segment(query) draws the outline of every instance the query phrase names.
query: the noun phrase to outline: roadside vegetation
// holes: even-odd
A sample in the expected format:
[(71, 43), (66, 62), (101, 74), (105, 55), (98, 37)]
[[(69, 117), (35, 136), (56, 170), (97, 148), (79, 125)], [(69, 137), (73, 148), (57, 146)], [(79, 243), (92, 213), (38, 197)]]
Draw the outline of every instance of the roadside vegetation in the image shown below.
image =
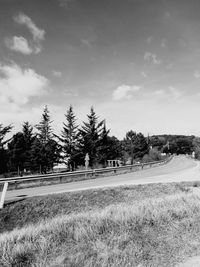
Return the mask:
[[(102, 266), (173, 266), (189, 257), (200, 253), (200, 195), (193, 193), (193, 189), (198, 190), (199, 183), (184, 183), (156, 184), (95, 190), (40, 197), (28, 199), (18, 203), (8, 205), (0, 213), (1, 236), (0, 234), (0, 266)], [(5, 232), (12, 229), (13, 231)]]
[(77, 192), (71, 192), (59, 194), (54, 194), (43, 196), (39, 196), (25, 199), (14, 203), (6, 204), (4, 209), (0, 210), (0, 233), (12, 230), (17, 227), (20, 228), (32, 223), (36, 223), (44, 219), (50, 219), (60, 215), (69, 215), (73, 213), (86, 212), (91, 210), (102, 209), (107, 206), (122, 203), (128, 204), (137, 201), (139, 202), (151, 198), (163, 197), (177, 193), (188, 191), (188, 187), (191, 183), (172, 183), (168, 184), (159, 184), (139, 185), (127, 186), (103, 189), (86, 190)]
[(56, 134), (52, 126), (51, 115), (47, 106), (45, 106), (40, 121), (33, 127), (28, 121), (23, 122), (21, 131), (14, 133), (12, 137), (8, 140), (7, 135), (13, 132), (14, 125), (9, 125), (5, 126), (0, 123), (0, 177), (6, 177), (40, 173), (52, 172), (53, 169), (61, 169), (67, 171), (79, 170), (85, 168), (85, 158), (88, 153), (89, 159), (89, 168), (93, 168), (106, 167), (108, 164), (108, 160), (116, 160), (117, 164), (132, 164), (138, 162), (147, 162), (160, 160), (168, 154), (191, 154), (194, 150), (196, 158), (200, 158), (200, 138), (194, 136), (172, 135), (164, 135), (144, 136), (141, 132), (137, 133), (131, 129), (125, 133), (124, 139), (120, 140), (114, 136), (110, 135), (110, 129), (107, 129), (106, 120), (101, 120), (92, 106), (85, 120), (80, 124), (77, 123), (78, 120), (75, 114), (72, 105), (67, 109), (61, 132)]

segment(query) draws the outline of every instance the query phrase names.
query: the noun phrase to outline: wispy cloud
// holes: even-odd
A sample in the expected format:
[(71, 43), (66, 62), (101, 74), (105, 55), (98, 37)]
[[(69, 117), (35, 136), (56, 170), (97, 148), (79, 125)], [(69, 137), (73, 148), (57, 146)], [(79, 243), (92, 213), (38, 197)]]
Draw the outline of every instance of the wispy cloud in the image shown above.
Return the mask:
[(133, 97), (133, 93), (140, 90), (141, 88), (140, 86), (136, 85), (131, 86), (129, 85), (121, 85), (117, 87), (113, 92), (113, 99), (117, 101), (117, 100), (130, 99)]
[(6, 38), (5, 41), (7, 47), (12, 50), (18, 52), (22, 53), (26, 55), (31, 55), (29, 54), (34, 53), (36, 54), (42, 51), (42, 42), (45, 38), (45, 30), (38, 28), (31, 18), (26, 15), (22, 13), (19, 13), (18, 15), (14, 17), (14, 21), (19, 24), (22, 25), (26, 26), (32, 35), (33, 39), (32, 44), (31, 46), (27, 39), (21, 36), (14, 36), (10, 38)]
[(62, 72), (57, 70), (53, 70), (52, 72), (54, 76), (59, 78), (60, 77), (62, 76)]
[(150, 52), (145, 52), (144, 56), (144, 60), (150, 63), (158, 65), (161, 64), (161, 60), (159, 59), (157, 55)]
[(183, 92), (179, 89), (175, 87), (170, 85), (171, 86), (167, 86), (169, 87), (165, 89), (159, 89), (152, 92), (154, 97), (155, 96), (156, 96), (160, 98), (161, 97), (167, 99), (178, 99), (183, 96)]
[(197, 69), (194, 73), (194, 77), (198, 79), (200, 78), (200, 73)]
[(170, 93), (174, 98), (178, 98), (182, 96), (182, 92), (178, 89), (172, 86), (168, 86), (170, 87), (168, 88)]
[(167, 46), (167, 40), (166, 39), (162, 39), (161, 43), (161, 47), (164, 48), (168, 47)]
[(82, 44), (88, 47), (92, 47), (92, 45), (90, 41), (86, 39), (81, 39), (81, 44)]
[(153, 36), (149, 36), (147, 39), (147, 44), (151, 44), (153, 40)]
[(8, 103), (14, 103), (18, 105), (22, 105), (27, 103), (28, 102), (30, 97), (35, 96), (39, 96), (43, 94), (48, 84), (48, 80), (43, 76), (38, 74), (32, 69), (23, 69), (18, 65), (14, 63), (7, 65), (0, 63), (0, 98), (2, 98)]
[[(64, 7), (68, 8), (70, 4), (71, 3), (75, 1), (76, 0), (58, 0), (60, 6), (63, 7)], [(57, 0), (56, 0), (56, 1), (57, 1)]]
[(147, 78), (148, 76), (145, 72), (141, 72), (142, 77)]
[(19, 13), (18, 16), (14, 17), (15, 22), (17, 22), (19, 24), (24, 25), (29, 29), (33, 36), (33, 38), (35, 41), (39, 41), (44, 40), (45, 36), (45, 31), (42, 29), (38, 28), (34, 22), (33, 22), (31, 18), (26, 15), (22, 13)]
[(166, 11), (164, 14), (164, 20), (170, 20), (171, 16), (170, 12)]
[(29, 45), (28, 40), (21, 36), (14, 36), (11, 38), (6, 38), (5, 41), (6, 46), (11, 50), (18, 52), (19, 52), (25, 55), (29, 55), (33, 53), (34, 51)]

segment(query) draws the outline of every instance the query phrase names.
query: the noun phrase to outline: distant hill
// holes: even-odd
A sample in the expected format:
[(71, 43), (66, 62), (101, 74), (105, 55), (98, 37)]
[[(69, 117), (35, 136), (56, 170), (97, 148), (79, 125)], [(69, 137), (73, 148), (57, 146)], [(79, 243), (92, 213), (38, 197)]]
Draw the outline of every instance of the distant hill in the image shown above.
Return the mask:
[(166, 153), (170, 153), (175, 154), (173, 153), (180, 154), (191, 154), (194, 149), (195, 149), (194, 145), (194, 141), (196, 137), (193, 135), (189, 136), (183, 135), (176, 135), (164, 134), (162, 135), (154, 135), (149, 137), (149, 143), (152, 147), (156, 147), (157, 148), (161, 151)]

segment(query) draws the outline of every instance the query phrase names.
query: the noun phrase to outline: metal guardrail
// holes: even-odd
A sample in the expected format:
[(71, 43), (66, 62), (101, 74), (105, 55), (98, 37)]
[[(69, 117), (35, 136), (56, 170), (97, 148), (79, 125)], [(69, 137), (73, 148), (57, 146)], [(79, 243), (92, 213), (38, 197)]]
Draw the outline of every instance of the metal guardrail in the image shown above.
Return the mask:
[(25, 176), (21, 177), (1, 178), (0, 180), (0, 184), (2, 184), (6, 182), (11, 183), (28, 182), (32, 181), (33, 182), (39, 180), (47, 180), (60, 179), (60, 183), (62, 180), (62, 178), (68, 178), (79, 177), (86, 176), (84, 177), (94, 176), (94, 177), (99, 175), (104, 174), (111, 172), (115, 174), (119, 173), (124, 170), (131, 171), (135, 169), (140, 168), (142, 169), (148, 166), (150, 167), (156, 165), (164, 164), (170, 161), (172, 157), (169, 157), (164, 160), (151, 162), (146, 163), (142, 163), (117, 167), (110, 167), (97, 169), (80, 171), (69, 172), (65, 173), (61, 172), (62, 173), (56, 173), (41, 175)]

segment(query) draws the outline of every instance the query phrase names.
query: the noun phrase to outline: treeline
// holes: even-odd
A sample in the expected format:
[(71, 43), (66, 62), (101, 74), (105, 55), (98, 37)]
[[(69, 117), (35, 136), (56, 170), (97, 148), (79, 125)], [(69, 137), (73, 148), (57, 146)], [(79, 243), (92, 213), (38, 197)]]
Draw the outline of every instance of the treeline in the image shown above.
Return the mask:
[[(150, 137), (150, 142), (153, 147), (157, 147), (158, 150), (162, 150), (163, 153), (178, 154), (176, 155), (183, 154), (191, 154), (194, 150), (194, 152), (197, 151), (197, 142), (195, 141), (199, 140), (199, 138), (192, 135), (191, 136), (177, 135), (155, 135)], [(198, 157), (197, 152), (196, 155)]]
[(60, 135), (56, 135), (53, 131), (51, 117), (47, 106), (45, 106), (42, 115), (41, 121), (33, 127), (29, 122), (24, 122), (21, 131), (13, 135), (11, 139), (5, 140), (7, 135), (12, 129), (13, 125), (4, 126), (0, 123), (0, 173), (3, 174), (12, 172), (23, 173), (24, 171), (34, 173), (45, 173), (52, 170), (54, 165), (58, 163), (65, 163), (71, 171), (85, 165), (85, 157), (88, 152), (89, 158), (89, 166), (93, 168), (107, 166), (107, 160), (120, 160), (122, 164), (135, 162), (142, 159), (147, 160), (149, 153), (149, 146), (147, 138), (141, 133), (136, 133), (132, 131), (127, 132), (125, 138), (121, 141), (114, 136), (109, 135), (110, 131), (106, 128), (106, 124), (105, 120), (99, 120), (92, 106), (90, 112), (87, 116), (87, 121), (84, 121), (81, 126), (77, 125), (77, 119), (74, 113), (72, 105), (70, 106), (65, 115), (65, 119)]
[(0, 174), (14, 173), (21, 174), (25, 171), (31, 173), (45, 173), (51, 171), (56, 164), (61, 163), (65, 163), (69, 170), (72, 171), (85, 166), (85, 155), (89, 154), (89, 165), (91, 168), (106, 167), (108, 160), (120, 160), (122, 164), (132, 164), (139, 161), (142, 162), (152, 161), (161, 159), (164, 153), (189, 154), (195, 149), (196, 153), (200, 156), (200, 140), (193, 136), (189, 137), (183, 136), (177, 136), (167, 135), (146, 137), (141, 133), (137, 133), (131, 130), (127, 132), (123, 140), (119, 140), (114, 136), (109, 135), (110, 131), (107, 129), (105, 120), (99, 120), (92, 106), (90, 112), (87, 116), (87, 120), (80, 125), (77, 124), (77, 119), (72, 106), (70, 106), (65, 115), (65, 120), (60, 134), (56, 135), (53, 130), (51, 117), (47, 106), (45, 106), (40, 122), (37, 125), (33, 126), (27, 121), (23, 123), (21, 131), (13, 135), (9, 140), (5, 140), (8, 133), (13, 129), (13, 125), (4, 126), (0, 123)]

